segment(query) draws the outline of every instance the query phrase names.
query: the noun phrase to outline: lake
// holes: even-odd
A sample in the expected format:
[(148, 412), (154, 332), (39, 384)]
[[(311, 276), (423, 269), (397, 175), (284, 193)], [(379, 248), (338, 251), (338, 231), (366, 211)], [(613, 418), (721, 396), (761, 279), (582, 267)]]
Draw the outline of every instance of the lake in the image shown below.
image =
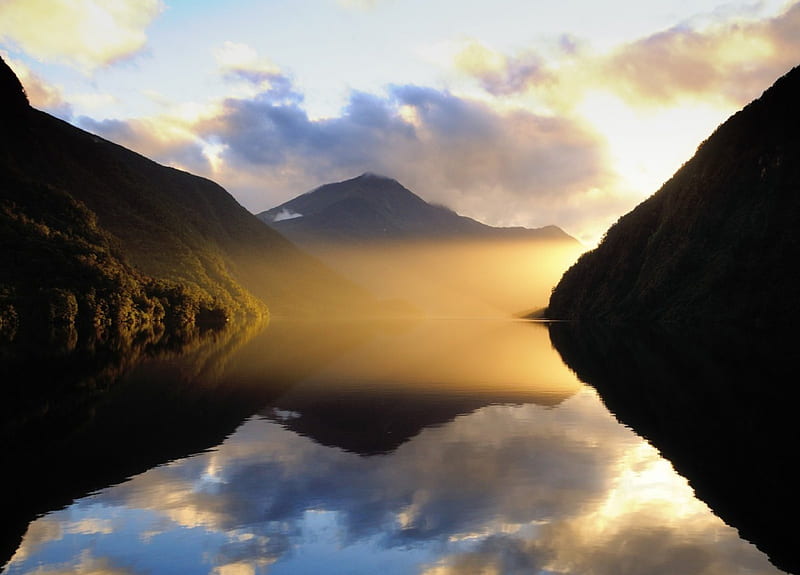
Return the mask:
[[(145, 353), (135, 362), (117, 358), (102, 365), (103, 376), (78, 374), (44, 409), (16, 396), (25, 408), (4, 433), (5, 472), (13, 484), (4, 491), (3, 574), (90, 574), (203, 573), (230, 575), (319, 573), (396, 574), (761, 574), (781, 573), (766, 555), (717, 516), (655, 446), (618, 420), (603, 399), (621, 415), (627, 408), (577, 378), (622, 381), (622, 376), (598, 367), (606, 357), (631, 367), (624, 350), (607, 350), (589, 340), (578, 340), (539, 323), (501, 320), (424, 320), (373, 322), (282, 322), (213, 334), (186, 349)], [(581, 346), (598, 353), (597, 357), (578, 356)]]

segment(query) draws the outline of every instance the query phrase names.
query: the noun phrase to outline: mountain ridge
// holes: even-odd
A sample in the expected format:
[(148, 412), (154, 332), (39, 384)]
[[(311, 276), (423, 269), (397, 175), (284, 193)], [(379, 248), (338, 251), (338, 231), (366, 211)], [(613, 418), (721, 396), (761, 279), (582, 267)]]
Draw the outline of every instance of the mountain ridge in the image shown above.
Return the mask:
[(86, 331), (137, 327), (173, 314), (180, 324), (192, 325), (203, 310), (218, 318), (265, 313), (267, 305), (279, 314), (341, 312), (368, 302), (368, 294), (343, 279), (258, 220), (219, 185), (207, 179), (161, 165), (141, 155), (30, 107), (24, 89), (10, 68), (3, 61), (0, 73), (3, 101), (0, 116), (0, 198), (0, 332), (16, 333), (16, 326), (61, 324)]
[(800, 68), (795, 67), (757, 98), (722, 124), (660, 190), (620, 219), (608, 231), (598, 247), (582, 256), (563, 276), (551, 295), (547, 315), (553, 319), (661, 322), (728, 322), (765, 325), (800, 319), (800, 299), (792, 297), (800, 280), (800, 272), (794, 262), (800, 257), (800, 196), (800, 165), (794, 160), (800, 156), (800, 111), (795, 103), (800, 100)]
[(371, 172), (366, 172), (354, 178), (322, 185), (257, 215), (263, 221), (290, 239), (301, 244), (320, 239), (343, 241), (427, 239), (472, 238), (478, 239), (524, 237), (541, 239), (576, 240), (555, 226), (532, 229), (521, 227), (496, 228), (459, 214), (449, 208), (427, 202), (394, 179)]

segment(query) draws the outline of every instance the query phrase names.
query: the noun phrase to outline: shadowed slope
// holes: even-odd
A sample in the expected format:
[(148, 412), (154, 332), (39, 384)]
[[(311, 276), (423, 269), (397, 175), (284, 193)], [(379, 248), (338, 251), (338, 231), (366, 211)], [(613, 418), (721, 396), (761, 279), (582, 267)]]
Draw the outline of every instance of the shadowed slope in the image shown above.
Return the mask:
[[(227, 313), (264, 311), (264, 301), (276, 313), (323, 310), (344, 312), (363, 304), (366, 294), (347, 283), (259, 221), (222, 188), (209, 180), (157, 164), (142, 156), (29, 107), (16, 77), (4, 64), (2, 85), (5, 90), (1, 115), (3, 125), (13, 126), (0, 135), (0, 192), (6, 232), (4, 243), (12, 244), (15, 262), (31, 262), (31, 251), (63, 250), (65, 234), (80, 243), (93, 234), (103, 236), (100, 242), (119, 264), (144, 281), (153, 279), (194, 292), (211, 306), (225, 309)], [(19, 266), (9, 259), (12, 250), (4, 250), (1, 268), (7, 272), (1, 278), (6, 291), (19, 292), (26, 279)], [(76, 251), (53, 259), (85, 262), (85, 255)], [(68, 222), (54, 220), (62, 217), (65, 204), (77, 215)], [(84, 292), (94, 288), (91, 278), (76, 278), (76, 289), (82, 281)], [(36, 230), (43, 232), (33, 246)]]
[(550, 298), (549, 316), (561, 319), (600, 319), (656, 321), (700, 321), (751, 322), (796, 321), (800, 316), (800, 299), (795, 296), (800, 274), (800, 161), (800, 68), (795, 68), (761, 96), (719, 127), (690, 160), (659, 191), (613, 225), (598, 248), (584, 255), (564, 275)]
[(496, 228), (458, 214), (445, 207), (430, 204), (393, 179), (370, 173), (366, 173), (353, 179), (324, 185), (258, 215), (260, 219), (292, 240), (302, 243), (318, 240), (355, 241), (366, 240), (479, 239), (507, 239), (516, 238), (562, 240), (574, 240), (554, 225), (534, 230), (520, 227)]

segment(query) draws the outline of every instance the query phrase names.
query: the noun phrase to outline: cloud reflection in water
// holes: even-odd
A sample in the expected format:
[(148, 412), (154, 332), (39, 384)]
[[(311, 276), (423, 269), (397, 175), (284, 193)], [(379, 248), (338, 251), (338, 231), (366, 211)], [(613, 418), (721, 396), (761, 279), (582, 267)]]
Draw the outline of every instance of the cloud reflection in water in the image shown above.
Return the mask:
[(315, 442), (261, 416), (252, 417), (216, 449), (153, 469), (34, 521), (6, 573), (212, 573), (223, 575), (324, 572), (329, 573), (593, 573), (704, 574), (777, 573), (764, 556), (713, 515), (656, 451), (609, 415), (594, 391), (587, 387), (554, 407), (533, 405), (490, 405), (438, 427), (429, 427), (390, 453), (366, 457)]

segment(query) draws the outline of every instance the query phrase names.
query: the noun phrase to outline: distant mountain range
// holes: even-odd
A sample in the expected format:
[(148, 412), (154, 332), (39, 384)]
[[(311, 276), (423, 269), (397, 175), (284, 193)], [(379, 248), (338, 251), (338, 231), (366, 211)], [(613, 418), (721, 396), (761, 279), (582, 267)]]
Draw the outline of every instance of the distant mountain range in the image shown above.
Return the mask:
[(579, 242), (554, 225), (537, 229), (492, 227), (456, 213), (445, 207), (430, 204), (393, 179), (366, 172), (353, 179), (324, 185), (258, 215), (261, 220), (320, 259), (347, 278), (368, 289), (378, 297), (396, 303), (398, 314), (416, 313), (444, 317), (493, 317), (515, 315), (532, 307), (532, 297), (537, 307), (543, 307), (552, 288), (565, 268), (584, 249)]
[(548, 313), (552, 318), (660, 322), (731, 322), (749, 324), (795, 323), (800, 317), (800, 265), (800, 68), (795, 68), (775, 83), (763, 95), (726, 121), (698, 149), (695, 155), (658, 192), (612, 225), (599, 247), (583, 255), (559, 282), (550, 299)]
[(261, 220), (288, 238), (301, 244), (318, 241), (356, 242), (361, 241), (427, 239), (507, 239), (516, 238), (558, 240), (575, 240), (555, 226), (533, 229), (520, 227), (500, 228), (489, 226), (468, 217), (462, 216), (445, 207), (428, 203), (393, 179), (371, 173), (365, 173), (353, 179), (324, 185), (258, 215)]
[(26, 326), (55, 325), (84, 332), (135, 330), (164, 319), (187, 325), (204, 318), (221, 319), (237, 313), (263, 313), (266, 303), (273, 313), (295, 313), (300, 310), (352, 311), (369, 300), (366, 293), (347, 282), (259, 221), (216, 183), (160, 164), (30, 107), (23, 88), (11, 69), (0, 59), (0, 247), (0, 335), (10, 336)]

